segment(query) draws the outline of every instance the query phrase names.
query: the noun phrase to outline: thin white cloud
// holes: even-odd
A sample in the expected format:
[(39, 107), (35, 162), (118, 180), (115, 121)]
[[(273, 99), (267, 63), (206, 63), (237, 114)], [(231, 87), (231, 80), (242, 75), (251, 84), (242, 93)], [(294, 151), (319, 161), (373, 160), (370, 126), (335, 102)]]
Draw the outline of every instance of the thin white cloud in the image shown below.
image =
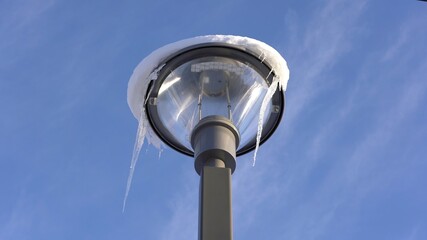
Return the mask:
[[(419, 62), (414, 67), (414, 60), (410, 57), (416, 55), (417, 45), (413, 46), (414, 42), (409, 41), (407, 36), (417, 34), (418, 27), (410, 27), (419, 19), (414, 18), (403, 23), (397, 35), (398, 40), (385, 47), (385, 55), (390, 61), (391, 52), (396, 56), (402, 57), (394, 60), (388, 72), (371, 68), (382, 59), (384, 55), (373, 54), (366, 59), (368, 60), (359, 78), (366, 78), (366, 71), (370, 71), (370, 77), (384, 81), (391, 79), (402, 78), (402, 86), (399, 92), (387, 97), (396, 98), (392, 107), (383, 110), (375, 113), (376, 119), (370, 127), (373, 131), (368, 130), (364, 133), (364, 138), (359, 142), (355, 142), (355, 147), (351, 155), (333, 168), (327, 178), (320, 182), (315, 199), (309, 200), (301, 205), (306, 209), (295, 211), (290, 217), (293, 221), (283, 234), (285, 239), (318, 239), (330, 226), (336, 209), (345, 202), (352, 202), (356, 204), (363, 199), (365, 195), (388, 184), (386, 182), (388, 173), (381, 158), (376, 160), (371, 157), (376, 156), (387, 149), (389, 141), (395, 137), (396, 132), (405, 124), (405, 120), (414, 117), (422, 108), (421, 104), (427, 94), (427, 83), (419, 78), (427, 75), (427, 61)], [(331, 151), (331, 142), (327, 141), (328, 137), (336, 134), (337, 127), (350, 120), (351, 114), (358, 105), (355, 102), (362, 91), (370, 91), (365, 87), (357, 86), (350, 94), (346, 103), (342, 105), (343, 109), (334, 120), (319, 130), (307, 149), (309, 158), (318, 159), (326, 151)], [(313, 173), (312, 169), (318, 163), (310, 162), (294, 171), (300, 173), (305, 171), (308, 175)], [(377, 97), (384, 83), (372, 82), (368, 87), (372, 90), (371, 95)], [(290, 187), (295, 190), (302, 186), (294, 185)], [(309, 100), (306, 105), (313, 104)], [(369, 104), (363, 100), (361, 104)], [(365, 67), (370, 66), (370, 70)]]
[[(55, 2), (54, 0), (37, 0), (35, 1), (28, 1), (24, 3), (17, 1), (9, 1), (9, 4), (2, 5), (2, 10), (0, 10), (0, 32), (2, 36), (2, 41), (0, 41), (0, 49), (17, 48), (22, 48), (26, 45), (31, 44), (37, 38), (36, 34), (42, 34), (34, 31), (39, 29), (35, 26), (43, 15), (50, 9), (51, 9)], [(27, 37), (31, 35), (31, 39)]]
[[(300, 39), (304, 39), (302, 43), (297, 41), (293, 42), (293, 45), (287, 46), (287, 55), (289, 60), (293, 66), (291, 73), (290, 85), (297, 85), (298, 87), (292, 88), (288, 95), (292, 104), (287, 109), (286, 115), (287, 121), (291, 123), (297, 119), (298, 114), (303, 110), (309, 101), (317, 95), (325, 86), (328, 82), (324, 81), (323, 75), (329, 70), (343, 57), (345, 53), (351, 49), (351, 43), (354, 39), (354, 35), (361, 31), (358, 20), (363, 13), (366, 5), (366, 1), (329, 1), (312, 16), (301, 16), (300, 18), (310, 17), (304, 32)], [(288, 24), (287, 29), (293, 29), (293, 26), (302, 26), (291, 19), (298, 20), (297, 18), (290, 18)]]
[(403, 239), (406, 240), (416, 240), (421, 239), (418, 236), (419, 228), (420, 227), (417, 226), (413, 227), (411, 231), (407, 237)]
[(166, 240), (174, 239), (179, 240), (197, 239), (198, 213), (198, 186), (197, 181), (194, 180), (198, 178), (196, 177), (193, 169), (189, 169), (191, 170), (186, 171), (184, 175), (186, 185), (184, 190), (177, 193), (176, 197), (173, 198), (169, 203), (169, 207), (172, 211), (169, 222), (165, 224), (164, 229), (159, 239)]
[(26, 191), (21, 191), (20, 195), (14, 205), (8, 211), (2, 212), (2, 218), (8, 219), (0, 224), (0, 239), (15, 239), (18, 237), (21, 239), (28, 239), (28, 233), (33, 229), (36, 222), (40, 222), (44, 219), (37, 219), (35, 215), (39, 208), (37, 200), (31, 199), (35, 201), (30, 201), (29, 196), (24, 192)]

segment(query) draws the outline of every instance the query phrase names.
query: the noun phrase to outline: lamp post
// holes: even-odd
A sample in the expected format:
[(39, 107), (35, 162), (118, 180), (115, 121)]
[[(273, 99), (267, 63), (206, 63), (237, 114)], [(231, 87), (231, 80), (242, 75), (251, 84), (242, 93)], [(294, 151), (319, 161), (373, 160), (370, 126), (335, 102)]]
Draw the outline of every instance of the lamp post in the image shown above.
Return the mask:
[[(229, 41), (218, 41), (210, 40), (190, 42), (180, 49), (169, 46), (174, 50), (163, 51), (163, 56), (153, 71), (156, 75), (143, 91), (135, 94), (143, 95), (144, 101), (142, 107), (144, 116), (152, 130), (164, 143), (177, 151), (194, 158), (195, 171), (200, 175), (199, 232), (199, 240), (232, 240), (231, 176), (236, 168), (236, 157), (255, 149), (260, 119), (263, 129), (259, 143), (265, 142), (275, 130), (281, 119), (284, 108), (284, 92), (274, 80), (279, 76), (272, 66), (277, 65), (277, 61), (285, 60), (263, 56), (256, 52), (257, 48), (249, 47), (245, 44), (236, 44)], [(263, 118), (259, 119), (261, 109), (265, 113)], [(264, 108), (261, 107), (266, 100), (268, 101)], [(276, 91), (268, 96), (272, 89)]]

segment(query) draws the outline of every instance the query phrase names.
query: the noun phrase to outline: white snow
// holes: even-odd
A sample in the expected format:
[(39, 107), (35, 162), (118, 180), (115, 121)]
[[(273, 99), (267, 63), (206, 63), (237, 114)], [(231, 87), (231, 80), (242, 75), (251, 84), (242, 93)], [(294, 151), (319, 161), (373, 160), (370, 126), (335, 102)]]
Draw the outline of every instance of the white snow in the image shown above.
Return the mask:
[(128, 104), (133, 114), (139, 121), (138, 132), (131, 164), (130, 171), (125, 198), (125, 202), (129, 191), (133, 173), (140, 149), (145, 139), (152, 145), (160, 150), (163, 144), (151, 128), (146, 116), (144, 106), (145, 101), (144, 97), (151, 80), (156, 80), (158, 73), (164, 65), (160, 65), (169, 56), (183, 49), (193, 45), (207, 43), (225, 43), (245, 48), (251, 52), (257, 54), (260, 61), (268, 63), (272, 68), (272, 73), (274, 73), (275, 77), (263, 101), (260, 113), (257, 136), (257, 144), (254, 155), (254, 165), (258, 149), (263, 125), (263, 116), (268, 103), (276, 90), (278, 85), (281, 90), (285, 91), (289, 77), (289, 71), (285, 59), (274, 49), (268, 45), (260, 41), (246, 37), (227, 35), (207, 35), (186, 39), (173, 43), (167, 45), (158, 49), (142, 60), (135, 69), (128, 83), (127, 98)]

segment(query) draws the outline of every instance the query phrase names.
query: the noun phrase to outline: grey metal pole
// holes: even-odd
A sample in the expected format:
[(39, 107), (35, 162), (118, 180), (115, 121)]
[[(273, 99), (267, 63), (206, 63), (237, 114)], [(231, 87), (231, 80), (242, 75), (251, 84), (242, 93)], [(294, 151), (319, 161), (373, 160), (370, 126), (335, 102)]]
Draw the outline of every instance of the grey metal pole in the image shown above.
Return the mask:
[(232, 240), (232, 215), (231, 192), (231, 168), (206, 166), (203, 168), (201, 176), (200, 189), (199, 218), (199, 240)]
[(192, 133), (191, 140), (195, 155), (195, 166), (197, 173), (201, 176), (200, 187), (199, 220), (199, 240), (232, 240), (232, 215), (231, 192), (231, 175), (234, 171), (236, 166), (236, 149), (239, 143), (239, 132), (229, 119), (221, 116), (210, 116), (203, 119), (197, 124)]

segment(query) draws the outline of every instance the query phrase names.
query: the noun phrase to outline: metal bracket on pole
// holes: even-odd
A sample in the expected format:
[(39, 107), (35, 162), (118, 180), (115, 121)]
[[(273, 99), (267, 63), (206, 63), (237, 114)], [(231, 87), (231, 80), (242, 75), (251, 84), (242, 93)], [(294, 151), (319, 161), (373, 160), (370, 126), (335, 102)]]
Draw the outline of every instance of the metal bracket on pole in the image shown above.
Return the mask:
[(196, 171), (200, 176), (203, 165), (205, 167), (205, 163), (211, 159), (218, 159), (224, 162), (226, 168), (230, 168), (232, 173), (233, 173), (236, 167), (236, 150), (239, 144), (240, 136), (237, 129), (230, 120), (222, 116), (213, 115), (203, 118), (195, 127), (191, 136), (191, 143), (194, 150), (195, 166)]

